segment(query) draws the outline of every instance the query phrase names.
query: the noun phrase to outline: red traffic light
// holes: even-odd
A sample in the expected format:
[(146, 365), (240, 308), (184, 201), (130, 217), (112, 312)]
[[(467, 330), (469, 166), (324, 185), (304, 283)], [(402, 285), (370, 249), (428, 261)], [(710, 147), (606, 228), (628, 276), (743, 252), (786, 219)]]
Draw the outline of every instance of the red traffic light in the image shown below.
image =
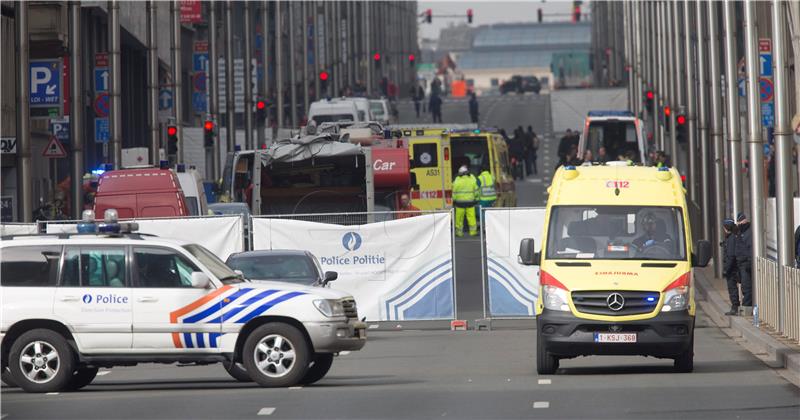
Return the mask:
[(664, 109), (664, 115), (668, 117), (671, 115), (671, 110), (669, 106), (665, 106)]
[(646, 90), (646, 98), (650, 100), (654, 99), (654, 92), (652, 90), (648, 90), (647, 92)]
[(213, 131), (214, 127), (214, 125), (213, 121), (209, 120), (206, 120), (204, 123), (204, 129), (207, 131)]
[(176, 136), (177, 134), (177, 127), (175, 126), (168, 126), (167, 131), (168, 136)]
[(415, 61), (415, 55), (413, 54), (409, 54), (408, 56), (408, 60), (412, 62)]
[(380, 61), (381, 59), (381, 54), (379, 53), (374, 53), (373, 57), (374, 61)]
[(676, 117), (676, 121), (678, 125), (684, 125), (686, 122), (686, 116), (684, 115), (679, 115)]
[(260, 100), (256, 102), (256, 107), (258, 110), (262, 110), (265, 109), (266, 105), (265, 101), (261, 100)]
[(326, 81), (329, 79), (329, 75), (328, 72), (324, 71), (323, 71), (319, 73), (319, 79), (322, 81)]

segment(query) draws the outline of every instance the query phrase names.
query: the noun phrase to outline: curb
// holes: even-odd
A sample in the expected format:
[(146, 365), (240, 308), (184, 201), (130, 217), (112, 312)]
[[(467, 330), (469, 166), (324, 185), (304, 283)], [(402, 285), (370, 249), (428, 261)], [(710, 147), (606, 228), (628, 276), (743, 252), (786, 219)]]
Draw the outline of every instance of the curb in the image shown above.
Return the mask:
[(788, 370), (787, 379), (796, 385), (800, 387), (800, 352), (779, 341), (766, 332), (752, 324), (752, 320), (747, 317), (724, 315), (729, 307), (721, 293), (711, 285), (706, 270), (695, 270), (696, 283), (699, 293), (704, 299), (697, 302), (714, 324), (723, 329), (730, 329), (726, 333), (732, 337), (741, 337), (742, 341), (737, 340), (745, 349), (755, 355), (771, 368)]

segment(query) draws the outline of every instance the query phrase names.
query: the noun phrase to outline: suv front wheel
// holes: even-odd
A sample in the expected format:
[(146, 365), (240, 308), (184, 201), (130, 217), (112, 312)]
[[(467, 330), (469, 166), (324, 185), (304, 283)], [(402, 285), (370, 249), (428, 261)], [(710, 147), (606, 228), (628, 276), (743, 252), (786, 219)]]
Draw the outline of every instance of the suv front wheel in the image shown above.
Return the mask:
[(288, 324), (276, 323), (269, 323), (256, 328), (248, 337), (244, 345), (242, 358), (246, 371), (255, 382), (265, 387), (285, 387), (294, 385), (300, 382), (308, 370), (310, 360), (309, 347), (303, 334), (296, 328)]
[(13, 379), (19, 387), (28, 392), (39, 393), (60, 391), (68, 388), (72, 380), (75, 366), (75, 356), (72, 349), (63, 336), (56, 332), (48, 329), (34, 329), (23, 334), (15, 341), (10, 350), (9, 365)]

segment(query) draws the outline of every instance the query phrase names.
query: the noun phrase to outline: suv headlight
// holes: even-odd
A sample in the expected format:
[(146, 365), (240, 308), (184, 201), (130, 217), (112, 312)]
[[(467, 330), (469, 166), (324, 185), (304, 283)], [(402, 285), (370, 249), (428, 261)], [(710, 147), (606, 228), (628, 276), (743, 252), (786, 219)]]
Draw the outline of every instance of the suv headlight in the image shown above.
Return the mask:
[(661, 310), (663, 312), (684, 310), (688, 308), (689, 298), (689, 286), (681, 286), (666, 291), (665, 294), (664, 303)]
[(568, 300), (567, 291), (557, 287), (549, 285), (545, 285), (543, 288), (543, 295), (544, 307), (549, 310), (564, 311), (570, 311)]
[(344, 316), (344, 310), (343, 306), (341, 302), (337, 300), (327, 299), (320, 299), (312, 301), (316, 308), (325, 316), (331, 318)]

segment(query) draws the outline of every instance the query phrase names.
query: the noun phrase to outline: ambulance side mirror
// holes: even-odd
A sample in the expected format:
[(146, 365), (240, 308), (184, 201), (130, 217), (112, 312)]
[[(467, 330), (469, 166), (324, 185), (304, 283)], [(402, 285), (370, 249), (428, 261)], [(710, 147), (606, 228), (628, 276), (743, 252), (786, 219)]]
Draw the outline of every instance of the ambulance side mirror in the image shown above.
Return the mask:
[(518, 262), (523, 265), (538, 265), (540, 258), (540, 254), (535, 251), (535, 242), (533, 238), (525, 238), (521, 240), (520, 245), (518, 257)]
[(415, 169), (417, 167), (416, 164), (415, 160), (412, 157), (409, 161), (409, 169)]
[(711, 259), (711, 245), (709, 241), (705, 240), (698, 240), (695, 244), (691, 258), (691, 262), (693, 267), (706, 267)]

